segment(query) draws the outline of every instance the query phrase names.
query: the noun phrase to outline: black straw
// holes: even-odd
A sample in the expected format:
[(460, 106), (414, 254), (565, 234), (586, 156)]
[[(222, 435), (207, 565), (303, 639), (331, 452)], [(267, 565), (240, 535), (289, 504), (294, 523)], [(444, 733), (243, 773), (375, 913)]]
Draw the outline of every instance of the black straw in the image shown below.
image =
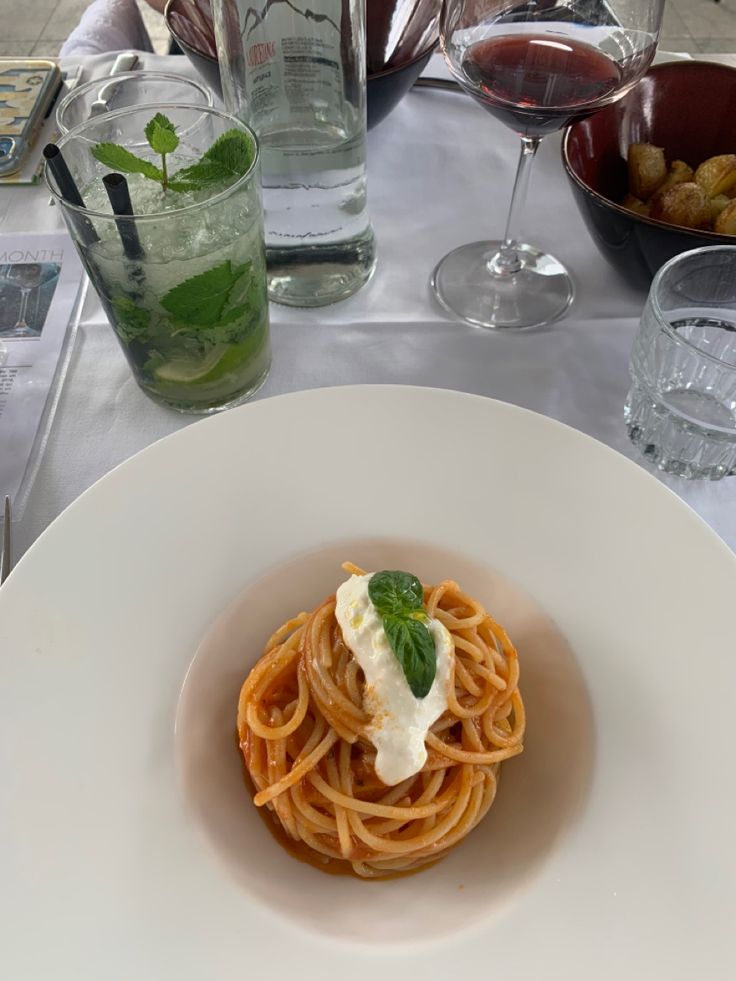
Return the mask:
[[(110, 173), (103, 177), (103, 182), (114, 214), (122, 219), (129, 219), (134, 215), (127, 180), (121, 173)], [(121, 220), (116, 222), (126, 256), (132, 260), (141, 260), (144, 256), (144, 251), (141, 244), (135, 220)]]
[(85, 207), (84, 202), (59, 148), (56, 144), (50, 143), (43, 148), (43, 154), (54, 177), (60, 194), (64, 200), (78, 207)]
[[(59, 194), (64, 201), (79, 208), (85, 208), (86, 206), (72, 175), (58, 146), (53, 143), (48, 143), (43, 150), (43, 155), (54, 178)], [(67, 212), (72, 218), (80, 238), (85, 245), (91, 245), (98, 241), (99, 237), (89, 219), (79, 215)]]

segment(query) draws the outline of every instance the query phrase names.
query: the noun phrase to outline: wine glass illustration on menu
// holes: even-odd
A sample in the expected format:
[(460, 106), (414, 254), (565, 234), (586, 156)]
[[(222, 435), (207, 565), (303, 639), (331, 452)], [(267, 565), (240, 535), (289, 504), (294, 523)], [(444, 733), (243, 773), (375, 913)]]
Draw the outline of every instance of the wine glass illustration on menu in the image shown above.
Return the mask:
[(432, 286), (441, 305), (464, 321), (488, 328), (520, 328), (543, 325), (559, 318), (568, 308), (574, 294), (573, 282), (559, 259), (517, 239), (517, 230), (534, 157), (542, 138), (624, 96), (648, 70), (656, 51), (664, 0), (541, 0), (532, 0), (520, 5), (517, 0), (444, 0), (441, 16), (440, 39), (445, 58), (456, 80), (476, 101), (521, 137), (521, 152), (503, 240), (466, 244), (447, 255), (432, 273)]
[(37, 263), (15, 263), (6, 265), (2, 270), (2, 281), (7, 285), (13, 286), (20, 292), (20, 304), (16, 323), (11, 327), (2, 329), (5, 336), (16, 337), (37, 337), (41, 331), (29, 325), (27, 321), (29, 300), (33, 291), (38, 289), (44, 280), (44, 265)]

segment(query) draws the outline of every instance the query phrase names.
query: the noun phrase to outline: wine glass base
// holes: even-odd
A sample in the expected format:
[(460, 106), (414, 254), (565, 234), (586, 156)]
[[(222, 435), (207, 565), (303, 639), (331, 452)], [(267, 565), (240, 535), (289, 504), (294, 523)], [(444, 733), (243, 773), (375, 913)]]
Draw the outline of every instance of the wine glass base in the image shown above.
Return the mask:
[(555, 258), (527, 245), (518, 245), (516, 249), (521, 261), (521, 268), (514, 273), (495, 272), (490, 265), (503, 243), (496, 241), (481, 241), (462, 246), (443, 258), (432, 273), (431, 286), (440, 304), (450, 313), (471, 325), (494, 329), (522, 329), (546, 325), (560, 318), (570, 306), (574, 296), (574, 285), (564, 266)]

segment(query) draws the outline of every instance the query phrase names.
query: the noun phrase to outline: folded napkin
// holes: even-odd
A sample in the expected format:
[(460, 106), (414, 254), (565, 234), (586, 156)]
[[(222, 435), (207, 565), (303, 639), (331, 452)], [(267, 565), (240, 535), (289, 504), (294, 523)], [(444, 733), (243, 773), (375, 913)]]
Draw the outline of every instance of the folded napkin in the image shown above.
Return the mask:
[(77, 27), (71, 33), (60, 50), (60, 56), (65, 57), (96, 54), (130, 49), (149, 52), (153, 51), (152, 45), (136, 0), (94, 0), (85, 11)]

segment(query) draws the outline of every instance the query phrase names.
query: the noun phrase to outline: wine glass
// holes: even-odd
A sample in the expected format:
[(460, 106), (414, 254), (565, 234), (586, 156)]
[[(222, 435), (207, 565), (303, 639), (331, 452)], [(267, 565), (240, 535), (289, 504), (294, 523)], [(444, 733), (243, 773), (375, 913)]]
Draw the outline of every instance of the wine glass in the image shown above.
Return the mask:
[(449, 311), (468, 323), (489, 328), (523, 328), (547, 324), (559, 318), (571, 304), (575, 288), (564, 267), (556, 258), (517, 240), (516, 233), (530, 176), (531, 165), (542, 138), (622, 97), (644, 75), (654, 58), (665, 0), (534, 0), (521, 4), (516, 0), (443, 0), (440, 24), (440, 43), (453, 76), (482, 106), (521, 136), (521, 152), (503, 241), (484, 241), (462, 246), (445, 257), (433, 271), (431, 283), (439, 302)]
[(35, 337), (41, 332), (37, 329), (30, 327), (26, 320), (28, 309), (28, 303), (31, 293), (41, 285), (44, 271), (42, 264), (30, 263), (7, 264), (2, 273), (2, 279), (5, 283), (16, 287), (20, 292), (20, 304), (16, 324), (7, 331), (7, 336), (18, 337)]

